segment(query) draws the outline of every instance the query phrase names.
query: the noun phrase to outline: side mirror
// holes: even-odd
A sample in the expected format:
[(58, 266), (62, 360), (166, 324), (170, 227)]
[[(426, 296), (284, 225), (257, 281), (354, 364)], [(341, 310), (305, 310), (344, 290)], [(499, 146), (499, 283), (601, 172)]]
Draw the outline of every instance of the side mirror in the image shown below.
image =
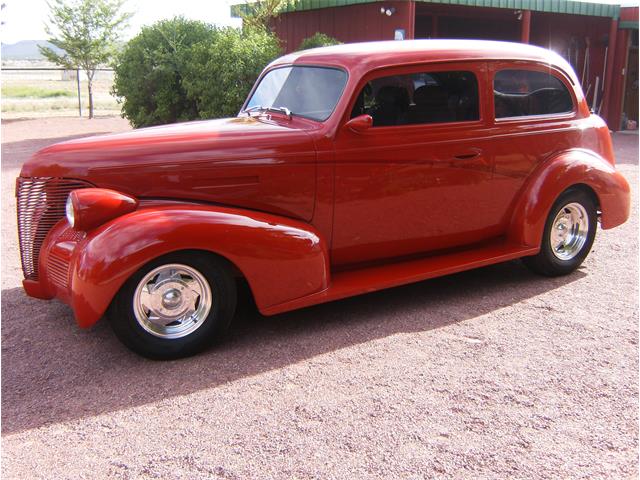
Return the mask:
[(367, 130), (372, 127), (373, 123), (373, 119), (370, 115), (364, 114), (358, 116), (351, 119), (345, 123), (344, 128), (347, 128), (352, 131), (357, 133), (361, 133)]

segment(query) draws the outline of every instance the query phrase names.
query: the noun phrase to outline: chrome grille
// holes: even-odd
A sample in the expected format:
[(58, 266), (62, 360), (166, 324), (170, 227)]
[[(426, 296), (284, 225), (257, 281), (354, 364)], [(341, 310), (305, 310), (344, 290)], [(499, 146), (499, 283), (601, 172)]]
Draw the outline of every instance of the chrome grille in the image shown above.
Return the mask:
[(40, 249), (44, 240), (51, 229), (57, 222), (65, 216), (65, 205), (68, 195), (72, 190), (90, 187), (93, 186), (85, 181), (60, 178), (40, 177), (29, 178), (19, 177), (16, 186), (18, 230), (23, 271), (25, 279), (38, 280), (38, 264)]
[(69, 269), (69, 264), (68, 259), (54, 252), (52, 252), (48, 257), (47, 268), (47, 275), (54, 284), (63, 289), (67, 289), (68, 285)]

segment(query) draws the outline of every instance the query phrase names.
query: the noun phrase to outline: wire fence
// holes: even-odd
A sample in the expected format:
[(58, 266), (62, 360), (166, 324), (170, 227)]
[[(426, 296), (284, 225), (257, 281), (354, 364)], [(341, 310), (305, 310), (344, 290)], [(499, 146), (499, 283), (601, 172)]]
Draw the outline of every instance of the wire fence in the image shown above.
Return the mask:
[[(1, 70), (2, 74), (2, 118), (9, 118), (41, 116), (88, 116), (89, 104), (86, 74), (81, 70), (71, 70), (62, 68), (48, 67), (3, 66)], [(93, 84), (94, 115), (112, 115), (120, 113), (120, 107), (115, 98), (111, 95), (114, 73), (112, 69), (106, 68), (96, 69)]]

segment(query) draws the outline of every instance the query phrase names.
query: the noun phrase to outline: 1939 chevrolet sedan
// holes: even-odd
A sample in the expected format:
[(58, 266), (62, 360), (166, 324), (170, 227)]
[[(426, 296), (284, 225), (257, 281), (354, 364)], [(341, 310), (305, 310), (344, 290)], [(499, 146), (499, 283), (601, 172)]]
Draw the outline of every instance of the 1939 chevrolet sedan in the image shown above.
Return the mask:
[(26, 293), (42, 299), (58, 298), (70, 304), (80, 327), (90, 327), (106, 313), (118, 337), (134, 351), (151, 358), (174, 358), (195, 353), (222, 336), (235, 314), (237, 280), (247, 281), (259, 311), (267, 315), (518, 258), (535, 271), (548, 276), (569, 274), (583, 262), (593, 244), (598, 219), (605, 230), (624, 223), (629, 213), (629, 185), (615, 169), (610, 133), (602, 119), (590, 113), (578, 80), (569, 64), (553, 52), (528, 45), (478, 41), (429, 40), (342, 45), (305, 51), (277, 59), (264, 70), (237, 117), (142, 129), (127, 133), (67, 141), (41, 150), (23, 166), (17, 185), (19, 235)]

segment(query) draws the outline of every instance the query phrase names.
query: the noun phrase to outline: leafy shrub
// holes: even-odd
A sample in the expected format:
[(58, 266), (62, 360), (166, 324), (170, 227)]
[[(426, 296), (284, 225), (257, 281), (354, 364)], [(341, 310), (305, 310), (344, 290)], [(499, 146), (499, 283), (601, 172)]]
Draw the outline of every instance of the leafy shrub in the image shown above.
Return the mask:
[(196, 102), (188, 97), (183, 85), (186, 63), (191, 47), (200, 42), (205, 42), (211, 37), (212, 27), (202, 22), (177, 17), (170, 20), (160, 21), (151, 26), (143, 28), (141, 32), (127, 43), (114, 67), (115, 75), (112, 93), (117, 96), (122, 105), (122, 114), (136, 127), (161, 124), (198, 118)]
[(215, 29), (209, 41), (197, 44), (191, 49), (183, 84), (191, 100), (195, 102), (200, 118), (210, 118), (235, 116), (240, 108), (260, 73), (268, 63), (281, 54), (278, 38), (266, 31), (257, 29), (246, 29), (242, 31), (231, 28)]
[(112, 93), (117, 96), (122, 106), (122, 115), (130, 120), (134, 127), (148, 126), (182, 121), (235, 115), (263, 68), (280, 54), (279, 42), (274, 35), (265, 31), (246, 29), (242, 31), (230, 28), (220, 29), (202, 22), (177, 17), (143, 28), (139, 34), (127, 43), (115, 66), (115, 78)]
[(320, 47), (335, 45), (341, 44), (341, 42), (334, 38), (320, 32), (316, 32), (313, 36), (308, 37), (303, 40), (298, 48), (298, 51), (303, 50)]

